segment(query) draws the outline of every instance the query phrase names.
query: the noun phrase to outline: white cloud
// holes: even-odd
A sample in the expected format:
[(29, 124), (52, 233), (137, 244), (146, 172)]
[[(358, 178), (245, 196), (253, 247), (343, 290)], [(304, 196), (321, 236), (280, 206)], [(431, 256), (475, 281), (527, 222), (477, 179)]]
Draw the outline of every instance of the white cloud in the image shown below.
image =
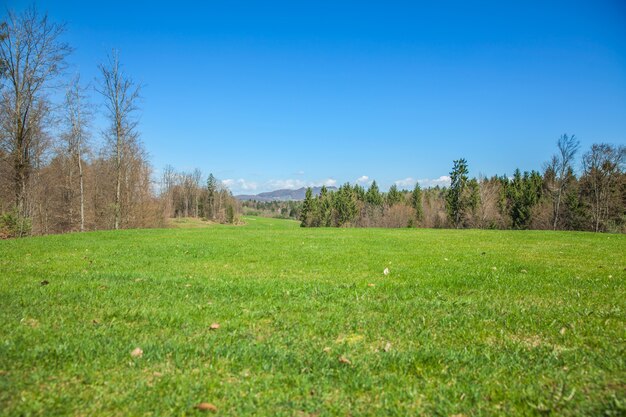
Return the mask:
[(449, 176), (448, 176), (443, 175), (436, 179), (419, 179), (418, 181), (422, 187), (433, 187), (438, 186), (442, 187), (444, 186), (446, 187), (450, 185), (451, 180)]
[(327, 187), (332, 187), (336, 186), (337, 182), (335, 179), (329, 178), (324, 180), (323, 180), (320, 182), (315, 182), (310, 184), (310, 186), (321, 186), (323, 185)]
[(255, 191), (258, 187), (257, 183), (253, 182), (249, 182), (243, 179), (226, 179), (222, 181), (222, 185), (228, 188), (232, 191)]
[(411, 177), (394, 181), (394, 182), (398, 187), (407, 188), (411, 188), (415, 186), (416, 182), (420, 184), (421, 187), (426, 188), (438, 186), (442, 187), (446, 187), (450, 185), (450, 176), (440, 176), (439, 178), (433, 179), (426, 178), (422, 179), (415, 179)]
[(265, 188), (269, 187), (271, 189), (298, 189), (303, 187), (307, 184), (303, 181), (298, 179), (280, 179), (278, 180), (271, 180), (266, 183), (267, 187), (263, 187)]
[(319, 187), (324, 186), (329, 187), (333, 187), (337, 185), (337, 180), (330, 178), (314, 181), (306, 181), (299, 179), (290, 178), (286, 179), (274, 179), (259, 183), (239, 178), (241, 179), (228, 179), (222, 180), (222, 185), (230, 189), (233, 194), (247, 194), (265, 191), (272, 191), (280, 189), (290, 189), (292, 190), (304, 187)]
[(407, 177), (407, 178), (399, 180), (394, 181), (395, 185), (396, 185), (400, 187), (413, 187), (415, 184), (417, 180), (416, 180), (411, 177)]
[(356, 183), (358, 184), (365, 185), (369, 186), (373, 182), (368, 176), (364, 175), (355, 180)]

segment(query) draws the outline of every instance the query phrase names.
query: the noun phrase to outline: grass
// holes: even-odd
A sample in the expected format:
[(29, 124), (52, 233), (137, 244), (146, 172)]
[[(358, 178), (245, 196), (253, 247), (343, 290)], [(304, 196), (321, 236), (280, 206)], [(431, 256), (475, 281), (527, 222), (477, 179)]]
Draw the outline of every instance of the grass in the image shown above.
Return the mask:
[[(194, 406), (203, 401), (216, 405), (218, 415), (314, 416), (319, 415), (626, 415), (626, 235), (528, 231), (344, 229), (301, 229), (295, 221), (246, 217), (247, 226), (198, 226), (197, 222), (179, 223), (175, 229), (111, 231), (0, 241), (0, 413), (4, 415), (147, 416), (200, 415)], [(144, 351), (141, 358), (129, 354), (138, 346)], [(220, 323), (220, 329), (210, 330), (211, 323)]]

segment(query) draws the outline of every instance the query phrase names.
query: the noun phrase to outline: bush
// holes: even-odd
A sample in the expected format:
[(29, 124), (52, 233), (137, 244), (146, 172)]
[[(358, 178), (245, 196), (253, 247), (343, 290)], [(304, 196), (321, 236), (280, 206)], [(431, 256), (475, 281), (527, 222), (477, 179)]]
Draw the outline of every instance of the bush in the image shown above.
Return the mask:
[(8, 212), (0, 215), (0, 238), (5, 239), (9, 238), (22, 237), (30, 235), (32, 228), (32, 224), (30, 218), (24, 217), (15, 212)]

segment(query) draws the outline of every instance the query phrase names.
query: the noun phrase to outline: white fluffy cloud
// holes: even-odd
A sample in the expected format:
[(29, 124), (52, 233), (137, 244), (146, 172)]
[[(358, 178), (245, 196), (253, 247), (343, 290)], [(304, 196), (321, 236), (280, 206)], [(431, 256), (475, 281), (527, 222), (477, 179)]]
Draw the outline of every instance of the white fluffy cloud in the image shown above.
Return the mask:
[(397, 180), (393, 183), (399, 187), (403, 187), (404, 188), (409, 187), (413, 187), (415, 184), (417, 180), (416, 180), (411, 177), (407, 177), (407, 178), (399, 180)]
[(398, 180), (394, 182), (398, 187), (405, 188), (411, 188), (415, 186), (417, 181), (420, 185), (420, 186), (425, 188), (439, 186), (441, 187), (450, 185), (450, 176), (441, 176), (435, 179), (424, 178), (426, 179), (415, 179), (411, 177), (406, 177), (408, 178)]
[(247, 191), (255, 191), (258, 187), (257, 183), (253, 182), (249, 182), (243, 179), (226, 179), (222, 181), (222, 185), (232, 190)]
[(364, 175), (355, 180), (356, 183), (362, 185), (366, 185), (368, 186), (373, 182), (368, 176)]
[(221, 184), (230, 189), (233, 194), (245, 194), (260, 191), (273, 191), (279, 189), (298, 189), (304, 187), (318, 187), (323, 186), (331, 187), (336, 186), (337, 182), (334, 178), (330, 178), (314, 181), (306, 181), (299, 179), (289, 178), (291, 179), (273, 179), (262, 183), (258, 183), (241, 179), (224, 179)]

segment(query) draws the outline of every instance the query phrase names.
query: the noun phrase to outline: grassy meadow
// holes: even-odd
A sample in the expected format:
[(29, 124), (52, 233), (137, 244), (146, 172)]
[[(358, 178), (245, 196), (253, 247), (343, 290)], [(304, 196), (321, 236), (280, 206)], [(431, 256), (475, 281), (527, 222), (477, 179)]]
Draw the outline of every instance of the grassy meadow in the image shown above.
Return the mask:
[[(209, 225), (192, 221), (179, 222), (169, 229), (108, 231), (0, 241), (0, 415), (142, 416), (247, 415), (287, 416), (432, 415), (445, 416), (518, 415), (626, 415), (626, 236), (570, 232), (401, 229), (302, 229), (293, 221), (248, 217), (242, 226)], [(204, 402), (214, 405), (204, 412), (195, 407)]]

